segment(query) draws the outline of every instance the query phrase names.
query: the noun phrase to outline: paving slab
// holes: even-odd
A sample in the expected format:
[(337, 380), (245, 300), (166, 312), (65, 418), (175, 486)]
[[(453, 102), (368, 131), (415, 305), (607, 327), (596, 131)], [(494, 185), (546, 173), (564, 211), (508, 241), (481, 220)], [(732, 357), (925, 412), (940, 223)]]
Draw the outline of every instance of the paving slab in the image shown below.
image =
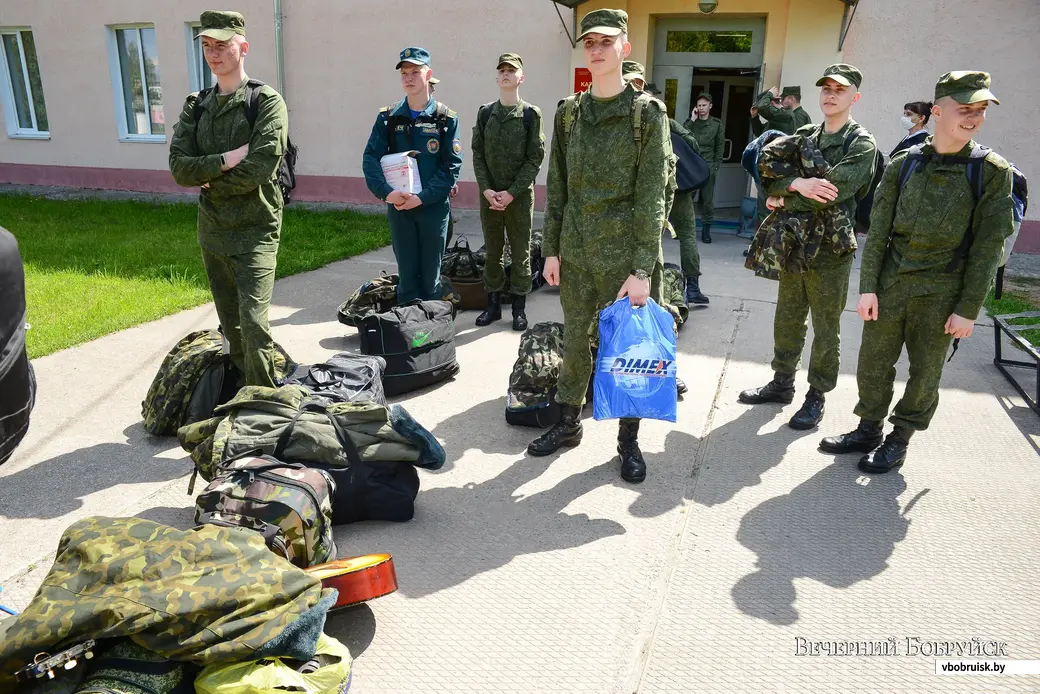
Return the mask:
[[(947, 367), (934, 427), (914, 438), (910, 460), (898, 474), (865, 477), (856, 471), (854, 457), (825, 456), (815, 450), (819, 437), (852, 429), (859, 325), (851, 295), (843, 323), (842, 373), (820, 432), (795, 432), (785, 425), (799, 404), (751, 408), (735, 401), (738, 391), (768, 381), (776, 285), (743, 270), (742, 240), (714, 233), (715, 243), (701, 246), (709, 308), (695, 310), (679, 341), (680, 374), (689, 385), (676, 425), (646, 421), (640, 438), (651, 472), (644, 485), (627, 485), (618, 478), (614, 423), (587, 420), (583, 445), (543, 460), (526, 457), (525, 446), (539, 432), (504, 424), (505, 387), (520, 339), (504, 322), (478, 330), (472, 310), (458, 317), (459, 377), (439, 386), (397, 399), (445, 445), (449, 462), (438, 472), (422, 471), (415, 519), (403, 524), (368, 522), (336, 528), (340, 556), (390, 551), (398, 568), (399, 592), (330, 617), (326, 630), (349, 645), (356, 659), (354, 690), (361, 692), (648, 692), (1038, 691), (1040, 677), (934, 676), (934, 658), (904, 654), (907, 637), (936, 642), (978, 638), (1005, 642), (1008, 658), (1039, 658), (1040, 511), (1035, 504), (1040, 484), (1040, 422), (992, 366), (992, 330), (983, 323)], [(186, 494), (190, 462), (174, 440), (149, 437), (140, 426), (140, 402), (166, 351), (185, 333), (216, 324), (212, 306), (204, 306), (37, 360), (40, 394), (29, 434), (14, 458), (0, 469), (0, 564), (3, 602), (19, 610), (28, 604), (46, 573), (63, 528), (88, 514), (137, 515), (184, 528), (192, 526), (193, 499)], [(271, 314), (274, 336), (298, 361), (311, 362), (357, 346), (356, 333), (336, 322), (335, 307), (361, 282), (394, 265), (389, 248), (277, 282)], [(798, 637), (812, 641), (882, 641), (895, 637), (901, 652), (895, 657), (795, 656)], [(546, 287), (531, 295), (527, 309), (532, 321), (562, 319), (557, 292)], [(481, 237), (472, 215), (463, 214), (458, 228), (473, 241)], [(677, 259), (677, 243), (666, 240), (666, 255)]]

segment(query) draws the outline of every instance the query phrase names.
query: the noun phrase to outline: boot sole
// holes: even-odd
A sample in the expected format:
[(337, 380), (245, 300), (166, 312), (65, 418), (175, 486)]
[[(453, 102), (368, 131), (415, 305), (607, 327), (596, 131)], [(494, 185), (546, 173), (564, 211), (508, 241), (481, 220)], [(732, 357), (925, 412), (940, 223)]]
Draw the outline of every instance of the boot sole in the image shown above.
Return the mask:
[(901, 467), (905, 461), (905, 459), (888, 468), (873, 468), (868, 466), (861, 460), (858, 465), (858, 468), (863, 472), (871, 474), (884, 474), (895, 470)]
[(560, 446), (555, 449), (548, 451), (536, 451), (529, 447), (527, 450), (528, 454), (537, 457), (543, 457), (551, 455), (559, 451), (559, 449), (564, 447), (571, 448), (578, 446), (581, 442), (581, 437), (575, 440), (569, 440), (560, 444)]
[(786, 404), (791, 404), (795, 398), (793, 393), (789, 398), (781, 399), (776, 398), (758, 399), (745, 399), (742, 395), (737, 397), (740, 403), (754, 405), (771, 403)]
[(478, 320), (474, 322), (477, 327), (485, 327), (495, 322), (502, 320), (502, 316), (483, 322)]
[(831, 454), (841, 455), (851, 453), (856, 453), (869, 454), (881, 445), (882, 441), (879, 441), (875, 444), (867, 446), (853, 446), (841, 447), (827, 446), (821, 441), (818, 447), (820, 451)]
[(638, 477), (634, 477), (622, 475), (621, 476), (624, 481), (635, 484), (642, 483), (646, 477), (645, 472), (642, 476)]
[(801, 431), (806, 431), (814, 429), (818, 427), (821, 420), (822, 422), (822, 417), (818, 421), (809, 423), (807, 424), (797, 423), (793, 421), (789, 421), (788, 424), (789, 428)]

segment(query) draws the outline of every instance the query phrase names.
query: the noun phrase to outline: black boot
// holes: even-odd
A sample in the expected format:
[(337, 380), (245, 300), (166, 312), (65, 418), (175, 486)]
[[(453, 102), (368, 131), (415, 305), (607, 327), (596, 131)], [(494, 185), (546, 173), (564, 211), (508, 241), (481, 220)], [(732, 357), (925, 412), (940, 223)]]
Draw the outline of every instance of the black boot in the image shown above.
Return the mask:
[(701, 234), (702, 242), (708, 244), (712, 243), (712, 239), (710, 234), (711, 224), (703, 224)]
[(521, 332), (526, 330), (528, 326), (528, 322), (525, 311), (526, 305), (526, 295), (514, 295), (512, 303), (512, 330)]
[(705, 305), (709, 303), (709, 298), (701, 293), (699, 286), (699, 278), (691, 275), (686, 275), (685, 279), (686, 283), (685, 293), (685, 297), (687, 304)]
[(534, 441), (528, 446), (528, 453), (534, 456), (545, 456), (553, 453), (563, 446), (572, 447), (576, 446), (581, 442), (583, 430), (580, 420), (580, 408), (571, 405), (561, 404), (561, 415), (559, 421), (545, 433)]
[(861, 459), (858, 466), (861, 471), (876, 474), (883, 474), (901, 466), (905, 460), (909, 441), (914, 431), (897, 426), (885, 439), (881, 446)]
[(762, 387), (741, 392), (738, 398), (740, 402), (747, 404), (759, 404), (771, 402), (786, 404), (792, 403), (795, 391), (794, 384), (794, 376), (775, 373), (774, 378), (771, 382)]
[(815, 428), (819, 423), (824, 413), (825, 394), (821, 391), (811, 386), (802, 406), (789, 422), (789, 426), (794, 429), (801, 430), (807, 430)]
[(488, 308), (480, 314), (476, 320), (476, 325), (480, 327), (486, 326), (502, 318), (501, 307), (501, 292), (490, 292), (488, 295)]
[(861, 419), (859, 426), (853, 431), (841, 436), (824, 438), (819, 445), (820, 450), (831, 454), (843, 454), (853, 452), (869, 453), (881, 445), (883, 438), (883, 428), (881, 422)]
[(646, 478), (646, 464), (637, 441), (640, 419), (621, 419), (619, 423), (618, 444), (617, 450), (621, 460), (621, 477), (626, 481), (632, 483), (640, 483)]
[(681, 397), (683, 395), (688, 392), (688, 387), (682, 379), (676, 377), (677, 392), (677, 396)]

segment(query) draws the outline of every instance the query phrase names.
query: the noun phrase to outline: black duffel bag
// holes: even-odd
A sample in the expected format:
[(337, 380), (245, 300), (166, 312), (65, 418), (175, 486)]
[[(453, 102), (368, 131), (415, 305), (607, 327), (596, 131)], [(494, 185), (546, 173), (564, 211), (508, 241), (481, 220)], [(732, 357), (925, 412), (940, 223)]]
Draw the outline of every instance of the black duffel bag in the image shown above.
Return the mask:
[(414, 302), (363, 318), (358, 324), (361, 353), (381, 357), (387, 362), (383, 377), (384, 390), (387, 396), (403, 394), (449, 379), (459, 372), (455, 348), (455, 334), (451, 303), (444, 301), (431, 300)]
[(295, 384), (303, 386), (313, 393), (330, 399), (335, 402), (356, 402), (373, 401), (382, 405), (387, 405), (382, 381), (386, 363), (382, 357), (358, 355), (344, 352), (330, 357), (327, 361), (313, 365), (301, 365), (283, 381), (279, 385)]
[(335, 482), (336, 492), (332, 499), (332, 524), (339, 525), (369, 520), (404, 522), (414, 517), (414, 503), (421, 485), (415, 466), (407, 462), (355, 462), (348, 466), (337, 466), (320, 463), (307, 462), (308, 467), (324, 470)]
[(3, 300), (0, 304), (0, 465), (10, 457), (27, 432), (31, 413), (35, 405), (36, 387), (35, 373), (26, 353), (26, 334), (27, 328), (23, 263), (15, 237), (0, 227), (0, 296)]

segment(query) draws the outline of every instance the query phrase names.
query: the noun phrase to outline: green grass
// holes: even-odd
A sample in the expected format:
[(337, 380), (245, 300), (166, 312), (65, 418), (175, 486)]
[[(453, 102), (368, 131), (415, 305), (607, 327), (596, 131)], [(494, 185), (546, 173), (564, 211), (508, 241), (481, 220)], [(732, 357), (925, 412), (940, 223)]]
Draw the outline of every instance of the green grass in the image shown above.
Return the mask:
[[(153, 204), (144, 202), (87, 200), (63, 201), (23, 196), (0, 196), (0, 225), (12, 232), (18, 240), (26, 271), (29, 357), (35, 358), (210, 301), (210, 293), (196, 237), (196, 206), (191, 204)], [(285, 213), (278, 259), (277, 277), (284, 277), (316, 268), (390, 244), (386, 217), (348, 212), (321, 212), (292, 208)]]
[[(992, 289), (983, 304), (990, 316), (996, 316), (1040, 310), (1040, 308), (1024, 297), (1004, 290), (1000, 300), (995, 299)], [(1020, 334), (1033, 345), (1040, 345), (1040, 318), (1021, 318), (1008, 321), (1011, 325), (1038, 324), (1038, 329), (1023, 330)]]

